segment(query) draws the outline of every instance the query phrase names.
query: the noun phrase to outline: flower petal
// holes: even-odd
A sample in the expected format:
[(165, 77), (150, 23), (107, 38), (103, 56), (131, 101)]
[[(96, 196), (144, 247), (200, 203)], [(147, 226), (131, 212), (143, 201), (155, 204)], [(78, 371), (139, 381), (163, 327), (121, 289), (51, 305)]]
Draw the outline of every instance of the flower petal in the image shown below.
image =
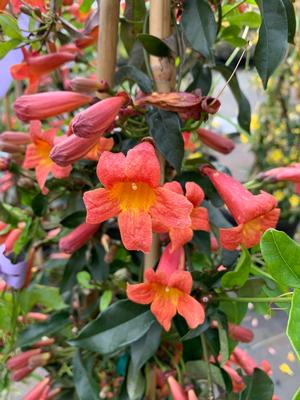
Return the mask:
[(150, 304), (153, 300), (155, 295), (155, 291), (153, 289), (151, 284), (149, 283), (143, 283), (139, 284), (127, 284), (127, 290), (126, 288), (127, 297), (132, 301), (139, 304)]
[(33, 144), (29, 144), (26, 148), (25, 158), (23, 164), (23, 168), (28, 169), (35, 168), (36, 166), (39, 162), (41, 158), (40, 157), (37, 152), (37, 149), (35, 145)]
[(195, 208), (194, 208), (190, 216), (191, 217), (192, 225), (192, 229), (195, 230), (200, 230), (207, 231), (207, 233), (210, 229), (208, 217), (208, 211), (206, 208), (202, 207), (197, 207)]
[(97, 175), (101, 183), (106, 187), (110, 188), (116, 183), (124, 181), (126, 179), (125, 170), (126, 159), (124, 154), (120, 152), (121, 153), (114, 153), (105, 151), (100, 157), (97, 167)]
[(222, 247), (227, 250), (232, 251), (236, 249), (242, 241), (242, 233), (244, 224), (240, 224), (240, 225), (230, 228), (220, 228), (219, 232), (220, 234), (220, 242)]
[(101, 188), (99, 189), (92, 190), (84, 193), (83, 200), (87, 209), (87, 213), (86, 222), (92, 224), (100, 223), (108, 219), (113, 217), (119, 213), (119, 209), (118, 202), (113, 200), (109, 196), (109, 190)]
[(160, 182), (160, 167), (159, 162), (154, 149), (153, 145), (147, 142), (144, 142), (139, 144), (132, 149), (128, 151), (126, 158), (126, 170), (125, 172), (128, 180), (135, 182), (143, 182), (148, 184), (153, 187), (157, 187)]
[(186, 227), (184, 228), (171, 228), (169, 232), (169, 235), (171, 240), (172, 248), (172, 252), (173, 252), (185, 244), (192, 240), (193, 235), (193, 231), (190, 227)]
[(180, 290), (180, 291), (188, 294), (191, 292), (193, 283), (191, 273), (187, 271), (175, 271), (169, 278), (168, 286)]
[(131, 250), (139, 250), (145, 253), (149, 252), (152, 241), (152, 229), (151, 218), (149, 214), (143, 211), (139, 211), (137, 212), (129, 210), (130, 211), (124, 211), (119, 214), (118, 221), (120, 231), (121, 235), (122, 241), (126, 249)]
[(72, 166), (70, 166), (62, 167), (58, 165), (53, 162), (51, 166), (51, 172), (55, 178), (61, 179), (64, 178), (68, 177), (72, 169)]
[(150, 212), (151, 216), (162, 224), (169, 228), (176, 227), (185, 227), (191, 224), (190, 214), (193, 207), (191, 203), (182, 195), (173, 192), (167, 189), (162, 187), (155, 189), (156, 199), (155, 204), (151, 207)]
[(50, 171), (49, 165), (44, 165), (40, 164), (36, 166), (35, 171), (36, 178), (42, 193), (45, 194), (49, 193), (48, 192), (48, 190), (45, 186), (46, 181), (49, 173)]
[[(176, 251), (171, 251), (171, 243), (169, 243), (164, 250), (159, 262), (156, 272), (156, 273), (163, 272), (166, 276), (170, 276), (175, 272), (181, 270), (183, 270), (185, 266), (185, 255), (183, 247), (179, 247)], [(168, 284), (168, 281), (164, 284)]]
[(189, 201), (196, 207), (200, 205), (204, 199), (205, 195), (204, 192), (201, 187), (193, 182), (186, 182), (185, 188), (186, 192), (186, 196)]
[(184, 193), (182, 188), (179, 182), (175, 181), (171, 181), (173, 182), (168, 182), (163, 185), (163, 187), (176, 193), (181, 194), (183, 195)]
[(185, 319), (188, 325), (191, 329), (195, 329), (199, 325), (203, 323), (205, 319), (205, 310), (203, 305), (197, 301), (191, 296), (185, 293), (184, 293), (178, 298), (177, 310), (180, 315)]
[(154, 270), (149, 268), (149, 269), (146, 270), (144, 274), (144, 280), (147, 282), (151, 283), (155, 283), (159, 284), (163, 286), (167, 286), (168, 284), (168, 277), (164, 271), (154, 271)]
[(172, 318), (176, 315), (176, 303), (172, 302), (169, 296), (160, 295), (160, 293), (157, 293), (151, 305), (151, 311), (154, 315), (158, 321), (163, 327), (166, 331), (170, 330)]

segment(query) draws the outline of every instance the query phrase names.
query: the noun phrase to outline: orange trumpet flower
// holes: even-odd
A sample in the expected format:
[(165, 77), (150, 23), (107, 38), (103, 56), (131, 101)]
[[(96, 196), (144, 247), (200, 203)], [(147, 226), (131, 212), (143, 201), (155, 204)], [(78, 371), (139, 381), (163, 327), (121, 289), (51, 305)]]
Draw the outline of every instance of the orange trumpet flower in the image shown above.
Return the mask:
[(270, 194), (262, 191), (259, 195), (254, 195), (249, 191), (239, 182), (227, 174), (215, 170), (205, 165), (201, 170), (204, 174), (208, 176), (231, 213), (238, 224), (237, 226), (230, 228), (220, 228), (220, 238), (221, 244), (225, 249), (234, 250), (240, 245), (250, 248), (259, 243), (261, 236), (267, 229), (276, 227), (279, 217), (280, 211), (276, 206), (276, 199)]
[(30, 122), (30, 132), (32, 140), (32, 143), (27, 146), (23, 168), (28, 169), (34, 168), (37, 181), (43, 194), (47, 194), (48, 190), (45, 185), (49, 173), (52, 173), (54, 177), (59, 179), (66, 178), (70, 173), (72, 168), (71, 166), (61, 167), (53, 162), (50, 157), (50, 151), (54, 144), (54, 140), (56, 133), (56, 128), (45, 132), (41, 132), (41, 122), (36, 120)]
[(182, 195), (160, 186), (160, 167), (153, 145), (147, 142), (143, 142), (127, 152), (127, 156), (121, 153), (104, 152), (100, 157), (97, 169), (97, 175), (104, 187), (86, 192), (83, 199), (87, 210), (87, 217), (86, 222), (93, 224), (100, 223), (117, 215), (121, 237), (125, 247), (130, 250), (140, 250), (146, 253), (149, 252), (152, 240), (152, 220), (158, 220), (166, 226), (180, 228), (190, 224), (190, 215), (193, 205)]

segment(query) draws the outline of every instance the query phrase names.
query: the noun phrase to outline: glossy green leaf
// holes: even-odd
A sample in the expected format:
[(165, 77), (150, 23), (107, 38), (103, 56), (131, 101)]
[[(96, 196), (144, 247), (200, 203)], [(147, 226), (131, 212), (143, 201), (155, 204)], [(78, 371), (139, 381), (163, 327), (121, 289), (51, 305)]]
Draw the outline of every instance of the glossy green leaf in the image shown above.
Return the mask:
[(215, 42), (217, 33), (217, 25), (211, 7), (206, 0), (189, 0), (184, 3), (184, 8), (182, 18), (182, 26), (188, 41), (193, 49), (202, 54), (206, 58), (210, 60), (214, 60), (213, 51), (213, 46)]
[(73, 378), (75, 387), (79, 400), (99, 400), (99, 390), (98, 386), (96, 382), (93, 378), (91, 374), (91, 370), (86, 359), (84, 360), (81, 355), (79, 349), (75, 353), (73, 360)]
[(126, 300), (120, 300), (109, 307), (94, 320), (86, 326), (79, 334), (76, 339), (70, 341), (71, 345), (87, 349), (91, 351), (98, 352), (102, 354), (109, 354), (126, 346), (137, 340), (145, 334), (155, 319), (148, 307), (136, 304)]
[(143, 72), (136, 67), (132, 65), (127, 65), (118, 69), (118, 70), (115, 75), (115, 80), (116, 84), (121, 84), (122, 82), (127, 80), (135, 82), (140, 88), (144, 93), (148, 93), (152, 92), (152, 83), (148, 76)]
[(142, 400), (145, 389), (146, 384), (145, 379), (143, 375), (140, 370), (138, 372), (133, 366), (132, 362), (130, 362), (126, 381), (127, 392), (129, 399), (130, 400)]
[(180, 119), (176, 113), (156, 109), (147, 113), (146, 119), (149, 126), (151, 136), (152, 136), (158, 149), (169, 163), (175, 168), (179, 174), (184, 154), (184, 144), (181, 131)]
[(212, 82), (212, 77), (211, 68), (208, 67), (199, 62), (196, 62), (191, 71), (193, 78), (193, 79), (190, 85), (188, 86), (187, 91), (190, 92), (195, 90), (196, 89), (201, 89), (201, 92), (204, 96), (208, 94), (210, 90)]
[(84, 211), (77, 211), (73, 213), (68, 215), (61, 220), (60, 222), (64, 227), (71, 228), (75, 228), (82, 223), (84, 223), (86, 218), (86, 212)]
[[(201, 360), (197, 361), (190, 361), (186, 363), (186, 371), (188, 376), (193, 379), (198, 380), (206, 380), (208, 372), (207, 371), (207, 364), (204, 360)], [(215, 365), (211, 364), (210, 365), (210, 370), (212, 377), (213, 382), (217, 385), (223, 389), (225, 389), (225, 383), (220, 368)]]
[(222, 277), (221, 282), (223, 287), (228, 288), (232, 288), (236, 286), (242, 287), (246, 282), (249, 276), (251, 264), (251, 258), (247, 249), (243, 249), (242, 253), (238, 261), (234, 271), (232, 271), (225, 273)]
[(286, 11), (288, 23), (288, 42), (292, 44), (294, 44), (294, 38), (296, 31), (296, 25), (297, 27), (295, 12), (294, 6), (292, 0), (282, 0)]
[(162, 329), (160, 325), (155, 321), (154, 321), (147, 332), (137, 341), (131, 344), (130, 348), (131, 356), (132, 367), (135, 372), (142, 368), (143, 365), (154, 355), (160, 344), (160, 341)]
[(93, 280), (98, 281), (105, 281), (107, 278), (109, 274), (109, 264), (108, 264), (104, 261), (105, 251), (103, 247), (100, 243), (99, 241), (95, 240), (91, 252), (91, 257), (87, 265), (87, 267), (89, 270), (92, 276)]
[(39, 193), (32, 199), (31, 206), (33, 211), (36, 216), (42, 216), (47, 211), (48, 205), (47, 197), (44, 195), (40, 193)]
[(265, 372), (260, 369), (256, 368), (252, 376), (244, 378), (247, 386), (245, 390), (242, 393), (240, 399), (243, 400), (271, 400), (274, 392), (274, 385), (271, 379)]
[(34, 284), (21, 293), (20, 302), (22, 310), (25, 313), (31, 311), (34, 306), (37, 305), (43, 306), (47, 310), (58, 310), (62, 309), (66, 306), (59, 292), (59, 289), (55, 287)]
[(300, 317), (299, 319), (300, 313), (300, 289), (295, 289), (294, 292), (292, 299), (287, 329), (287, 335), (296, 353), (299, 360), (300, 362), (300, 333), (299, 335), (300, 329)]
[(150, 54), (154, 56), (161, 57), (169, 57), (170, 55), (170, 49), (165, 42), (158, 38), (152, 35), (146, 34), (140, 34), (136, 37), (141, 43), (146, 51)]
[(287, 51), (288, 45), (288, 23), (286, 11), (282, 0), (256, 0), (256, 2), (259, 7), (262, 19), (262, 21), (259, 32), (259, 39), (255, 49), (254, 62), (263, 84), (264, 88), (267, 88), (268, 81), (270, 77), (282, 61)]
[(21, 333), (17, 341), (17, 346), (19, 347), (30, 346), (35, 342), (39, 340), (44, 336), (48, 336), (50, 337), (57, 332), (61, 331), (65, 327), (70, 324), (69, 317), (69, 312), (64, 310), (54, 314), (45, 322), (41, 322), (34, 324), (32, 324)]
[(60, 286), (61, 292), (64, 292), (72, 289), (72, 288), (76, 283), (76, 278), (77, 274), (85, 268), (86, 264), (86, 247), (82, 247), (82, 248), (72, 254), (65, 267), (62, 280)]
[[(250, 131), (251, 115), (251, 107), (249, 102), (247, 98), (242, 91), (239, 84), (236, 74), (229, 83), (229, 88), (230, 88), (235, 99), (238, 105), (239, 110), (238, 115), (238, 121), (240, 126), (244, 129), (249, 132)], [(228, 81), (233, 71), (233, 69), (224, 65), (219, 63), (215, 68), (218, 72), (222, 74), (225, 80)]]
[(266, 262), (268, 271), (276, 281), (289, 287), (298, 288), (300, 289), (300, 246), (286, 234), (283, 232), (278, 231), (274, 229), (269, 229), (263, 236), (260, 244), (263, 257)]
[(18, 23), (16, 19), (14, 18), (9, 14), (4, 13), (0, 13), (0, 25), (4, 34), (5, 35), (12, 39), (16, 39), (22, 41), (23, 39), (20, 28), (18, 27)]

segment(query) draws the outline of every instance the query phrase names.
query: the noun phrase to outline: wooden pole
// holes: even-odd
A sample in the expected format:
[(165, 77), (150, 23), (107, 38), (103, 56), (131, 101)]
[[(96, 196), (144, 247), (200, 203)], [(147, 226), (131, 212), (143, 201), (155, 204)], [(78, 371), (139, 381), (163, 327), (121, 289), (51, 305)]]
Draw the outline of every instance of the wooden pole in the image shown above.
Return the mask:
[[(172, 31), (171, 14), (171, 4), (170, 0), (150, 0), (149, 29), (150, 34), (159, 38), (162, 39), (166, 38), (171, 35)], [(161, 93), (166, 93), (174, 90), (175, 82), (175, 67), (174, 60), (171, 58), (161, 58), (153, 56), (150, 56), (150, 64), (157, 91)], [(158, 235), (154, 233), (150, 253), (145, 255), (144, 264), (144, 269), (154, 268), (160, 256), (160, 243)], [(157, 152), (161, 170), (161, 184), (163, 184), (165, 179), (165, 161), (163, 155)]]
[(119, 0), (101, 0), (100, 4), (99, 21), (98, 53), (97, 60), (97, 80), (106, 80), (111, 87), (113, 84), (113, 80), (115, 71), (117, 55), (118, 34), (119, 20), (119, 9), (120, 7)]

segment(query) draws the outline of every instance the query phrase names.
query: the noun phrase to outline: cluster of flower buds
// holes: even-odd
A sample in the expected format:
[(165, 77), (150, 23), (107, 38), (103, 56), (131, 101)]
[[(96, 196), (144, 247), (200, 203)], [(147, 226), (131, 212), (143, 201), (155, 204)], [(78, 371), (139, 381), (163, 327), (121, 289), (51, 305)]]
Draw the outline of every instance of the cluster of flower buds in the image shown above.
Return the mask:
[(41, 347), (35, 348), (20, 353), (10, 358), (7, 362), (6, 366), (11, 372), (11, 381), (19, 381), (21, 380), (33, 372), (36, 368), (44, 366), (48, 363), (51, 357), (51, 352), (43, 352)]
[(33, 389), (29, 392), (27, 393), (23, 399), (24, 400), (49, 400), (53, 399), (60, 393), (61, 389), (59, 387), (51, 389), (51, 381), (49, 377), (45, 377), (42, 381), (35, 385)]

